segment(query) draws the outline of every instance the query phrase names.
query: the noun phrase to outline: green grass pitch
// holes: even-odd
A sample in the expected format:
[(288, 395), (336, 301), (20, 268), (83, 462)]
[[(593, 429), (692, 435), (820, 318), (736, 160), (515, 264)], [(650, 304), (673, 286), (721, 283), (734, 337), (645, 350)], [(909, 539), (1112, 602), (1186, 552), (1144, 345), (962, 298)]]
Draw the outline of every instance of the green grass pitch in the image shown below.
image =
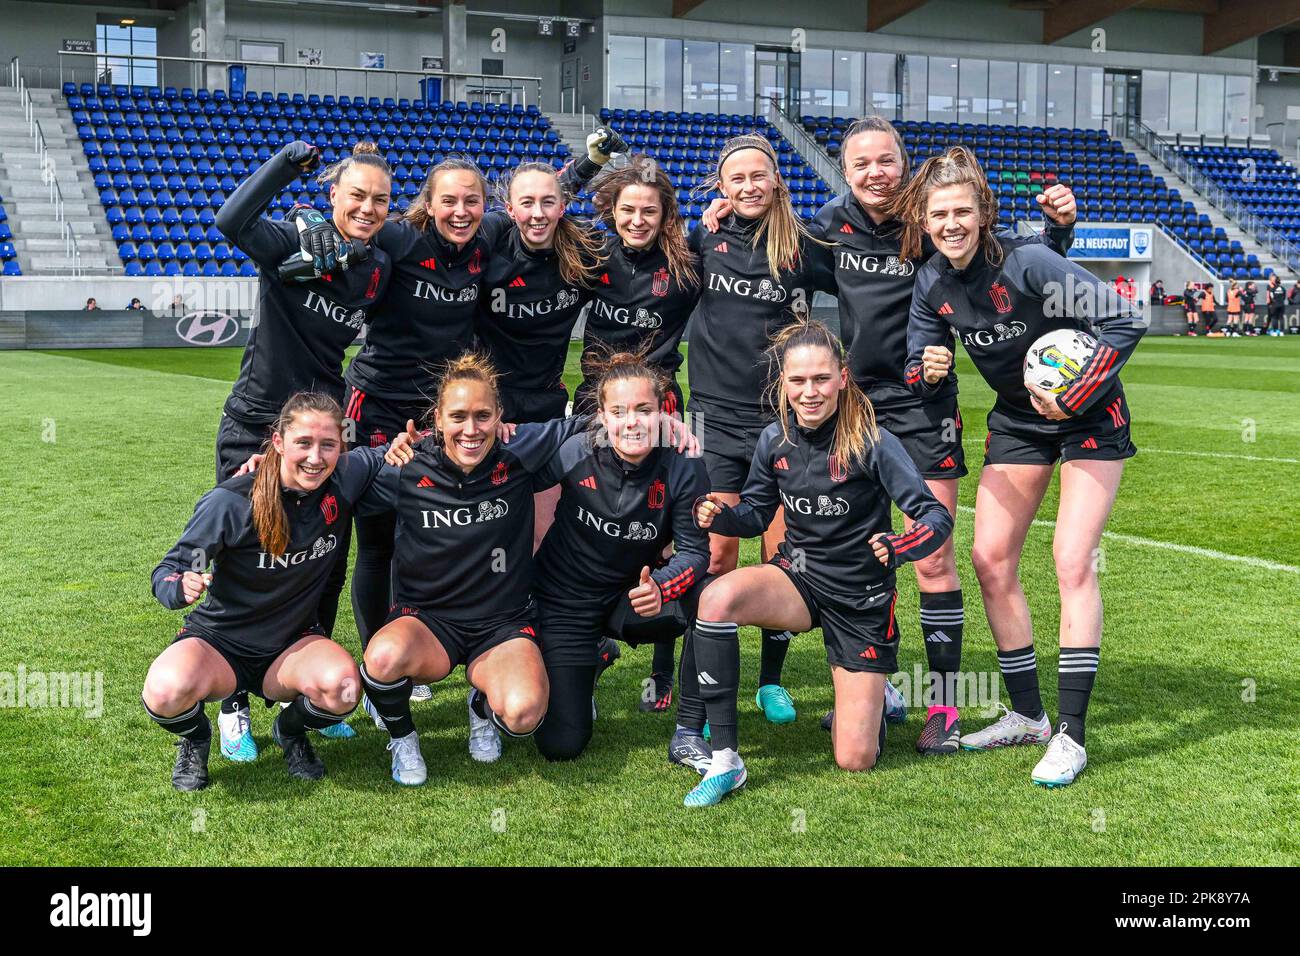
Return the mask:
[[(213, 750), (210, 788), (183, 796), (170, 789), (171, 738), (147, 720), (138, 699), (143, 675), (182, 620), (153, 601), (148, 577), (211, 482), (217, 415), (240, 362), (238, 350), (0, 352), (0, 391), (10, 427), (0, 467), (4, 503), (0, 543), (0, 680), (19, 671), (103, 673), (103, 715), (50, 707), (0, 709), (0, 864), (1026, 864), (1296, 864), (1300, 839), (1296, 801), (1300, 599), (1300, 340), (1151, 339), (1143, 343), (1124, 373), (1140, 455), (1129, 464), (1104, 544), (1105, 640), (1089, 724), (1089, 767), (1074, 786), (1050, 793), (1029, 784), (1036, 748), (922, 760), (912, 748), (925, 712), (892, 729), (880, 767), (863, 775), (836, 771), (818, 718), (832, 704), (829, 675), (818, 633), (797, 637), (785, 673), (800, 714), (794, 725), (768, 726), (754, 707), (758, 632), (744, 630), (740, 735), (752, 782), (744, 792), (711, 810), (686, 810), (680, 800), (697, 778), (665, 760), (672, 718), (635, 709), (650, 650), (627, 651), (600, 687), (601, 715), (588, 753), (576, 762), (549, 766), (529, 741), (508, 741), (499, 763), (479, 766), (467, 757), (463, 670), (414, 710), (431, 776), (425, 788), (403, 789), (391, 782), (385, 739), (364, 716), (354, 716), (355, 741), (316, 741), (329, 777), (313, 786), (290, 779), (269, 737), (270, 713), (254, 704), (254, 731), (263, 752), (256, 764), (234, 766)], [(1048, 526), (1030, 532), (1021, 572), (1034, 616), (1045, 704), (1054, 715), (1058, 602)], [(955, 534), (968, 611), (964, 669), (995, 673), (996, 658), (969, 560), (973, 516), (963, 509)], [(963, 355), (961, 396), (971, 463), (977, 465), (991, 396)], [(899, 573), (903, 669), (922, 662), (913, 573)], [(358, 655), (355, 627), (345, 610), (337, 637)], [(961, 503), (973, 506), (977, 477), (962, 481)], [(978, 710), (966, 709), (964, 728), (983, 726)], [(1040, 517), (1054, 519), (1054, 489)], [(756, 561), (756, 543), (749, 542), (741, 559)]]

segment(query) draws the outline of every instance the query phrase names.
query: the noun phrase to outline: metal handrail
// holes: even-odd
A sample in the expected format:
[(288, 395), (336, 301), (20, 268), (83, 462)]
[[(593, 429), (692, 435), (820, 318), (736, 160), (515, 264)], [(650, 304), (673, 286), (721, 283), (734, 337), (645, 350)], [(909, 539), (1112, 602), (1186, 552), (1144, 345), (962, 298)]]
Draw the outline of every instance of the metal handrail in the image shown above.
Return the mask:
[[(535, 106), (542, 107), (542, 76), (507, 75), (429, 70), (377, 69), (319, 64), (292, 64), (205, 57), (179, 57), (133, 54), (109, 54), (101, 52), (58, 51), (60, 68), (59, 88), (64, 84), (64, 57), (88, 57), (103, 61), (139, 60), (154, 64), (171, 63), (190, 64), (194, 76), (200, 67), (240, 65), (250, 70), (271, 69), (273, 86), (277, 70), (303, 71), (304, 84), (311, 71), (328, 71), (334, 74), (335, 86), (334, 95), (338, 95), (338, 73), (361, 73), (365, 78), (365, 96), (369, 96), (370, 79), (377, 76), (388, 76), (394, 78), (394, 89), (398, 76), (413, 76), (423, 78), (438, 78), (448, 81), (448, 90), (454, 89), (453, 83), (461, 80), (463, 94), (470, 80), (481, 80), (481, 93), (490, 89), (494, 94), (508, 94), (513, 106), (517, 89), (520, 95), (520, 105), (528, 106), (527, 87), (521, 84), (533, 84), (536, 89)], [(509, 86), (489, 88), (489, 81), (508, 81)], [(457, 95), (448, 96), (444, 89), (444, 99), (457, 100)], [(191, 79), (196, 87), (205, 86)]]
[(1182, 155), (1178, 143), (1172, 144), (1163, 139), (1152, 128), (1139, 121), (1139, 135), (1135, 137), (1144, 148), (1177, 174), (1211, 205), (1219, 209), (1225, 217), (1234, 222), (1247, 234), (1252, 236), (1293, 271), (1300, 269), (1300, 246), (1286, 237), (1194, 166)]
[(18, 93), (19, 101), (22, 106), (29, 133), (35, 144), (43, 182), (49, 187), (49, 201), (54, 207), (56, 220), (60, 226), (60, 237), (64, 241), (65, 257), (72, 261), (72, 276), (80, 276), (82, 271), (80, 249), (73, 229), (66, 216), (65, 203), (43, 131), (34, 114), (34, 104), (21, 73), (19, 57), (14, 56), (10, 64), (11, 80)]
[(837, 163), (781, 104), (777, 97), (771, 97), (769, 101), (775, 125), (785, 138), (795, 146), (806, 164), (810, 165), (830, 188), (835, 195), (843, 195), (849, 191), (848, 183)]

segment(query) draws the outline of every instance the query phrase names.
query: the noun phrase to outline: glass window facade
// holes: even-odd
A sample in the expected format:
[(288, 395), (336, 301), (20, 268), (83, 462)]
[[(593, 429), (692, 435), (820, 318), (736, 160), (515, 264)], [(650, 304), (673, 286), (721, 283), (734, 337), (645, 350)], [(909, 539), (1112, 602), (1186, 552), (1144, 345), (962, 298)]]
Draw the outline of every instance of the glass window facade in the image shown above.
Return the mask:
[[(765, 53), (772, 93), (783, 95), (786, 76), (799, 91), (795, 114), (852, 118), (873, 112), (891, 119), (1077, 128), (1103, 128), (1108, 110), (1108, 77), (1100, 67), (809, 48), (778, 63), (771, 51)], [(616, 108), (750, 114), (755, 108), (756, 47), (742, 43), (610, 36), (607, 70), (609, 107)], [(1142, 70), (1140, 119), (1152, 129), (1246, 136), (1251, 131), (1254, 103), (1251, 77)], [(154, 37), (140, 38), (141, 29), (99, 26), (101, 53), (155, 52)], [(110, 64), (125, 69), (124, 59)]]
[(683, 84), (683, 109), (692, 112), (719, 112), (719, 44), (705, 41), (685, 41), (683, 48), (684, 63)]
[(110, 55), (97, 58), (97, 69), (100, 74), (110, 74), (112, 83), (119, 84), (152, 86), (158, 84), (158, 64), (156, 60), (127, 59), (128, 55), (152, 57), (157, 55), (157, 30), (153, 27), (122, 26), (99, 23), (96, 28), (96, 53)]

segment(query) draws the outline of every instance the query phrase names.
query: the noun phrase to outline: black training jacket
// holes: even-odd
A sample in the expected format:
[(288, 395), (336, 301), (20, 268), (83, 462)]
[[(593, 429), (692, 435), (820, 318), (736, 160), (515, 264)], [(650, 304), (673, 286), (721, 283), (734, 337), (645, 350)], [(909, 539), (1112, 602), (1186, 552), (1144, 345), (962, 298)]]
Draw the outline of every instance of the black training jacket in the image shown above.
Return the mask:
[(365, 392), (400, 402), (432, 401), (442, 364), (473, 347), (480, 286), (490, 254), (487, 241), (479, 232), (459, 250), (441, 236), (431, 222), (423, 231), (402, 220), (389, 220), (380, 231), (372, 244), (387, 253), (393, 264), (393, 277), (386, 295), (370, 310), (365, 345), (350, 364), (345, 377), (348, 383)]
[(305, 282), (281, 283), (276, 270), (287, 257), (300, 251), (299, 232), (293, 223), (262, 218), (262, 213), (279, 192), (303, 173), (299, 167), (289, 161), (284, 148), (255, 171), (228, 198), (217, 214), (216, 225), (225, 236), (245, 252), (259, 268), (258, 301), (239, 374), (223, 410), (233, 417), (256, 425), (274, 422), (287, 398), (301, 390), (323, 391), (342, 401), (344, 384), (342, 366), (346, 349), (353, 343), (374, 304), (384, 296), (392, 269), (388, 255), (372, 244), (369, 259), (350, 269)]
[[(799, 427), (792, 412), (789, 417), (790, 441), (784, 440), (779, 422), (770, 423), (760, 436), (739, 505), (715, 516), (709, 531), (735, 537), (757, 537), (768, 527), (778, 506), (784, 506), (786, 535), (779, 552), (823, 594), (848, 607), (864, 608), (882, 587), (892, 587), (897, 565), (927, 556), (939, 548), (952, 532), (952, 517), (932, 493), (898, 440), (883, 428), (878, 442), (869, 446), (863, 460), (844, 466), (832, 452), (838, 413), (812, 431)], [(892, 556), (888, 568), (877, 560), (869, 540), (881, 531), (887, 534)], [(915, 522), (909, 534), (894, 534), (891, 522), (891, 503)]]
[(551, 600), (561, 602), (583, 601), (635, 586), (642, 567), (654, 568), (670, 540), (676, 549), (666, 566), (651, 572), (665, 602), (679, 598), (704, 577), (709, 565), (708, 536), (695, 526), (691, 513), (695, 500), (710, 488), (702, 460), (679, 454), (672, 448), (656, 448), (637, 466), (619, 457), (607, 443), (588, 432), (569, 438), (541, 473), (542, 483), (562, 486), (554, 521), (537, 554), (536, 590)]
[[(530, 250), (524, 243), (513, 220), (505, 211), (497, 210), (484, 215), (479, 231), (491, 252), (481, 289), (476, 320), (477, 339), (485, 346), (499, 374), (502, 388), (530, 390), (563, 390), (562, 378), (572, 329), (590, 294), (585, 286), (564, 281), (554, 250)], [(566, 193), (574, 193), (601, 169), (585, 156), (561, 171), (560, 183)]]
[[(819, 210), (811, 229), (818, 238), (837, 243), (833, 250), (842, 342), (848, 351), (851, 374), (875, 404), (912, 405), (921, 400), (905, 383), (903, 372), (906, 361), (908, 318), (917, 271), (936, 251), (928, 236), (923, 237), (921, 256), (915, 260), (902, 259), (902, 224), (893, 219), (876, 226), (851, 192), (832, 199)], [(1062, 256), (1073, 242), (1073, 226), (1061, 227), (1048, 221), (1041, 240)], [(928, 399), (942, 398), (956, 394), (958, 382), (954, 373)], [(1001, 231), (999, 237), (1011, 238), (1011, 232)]]
[(251, 473), (226, 480), (201, 497), (181, 537), (152, 572), (152, 589), (159, 602), (171, 610), (185, 607), (181, 578), (185, 571), (201, 573), (211, 568), (212, 583), (184, 620), (187, 627), (199, 633), (213, 635), (249, 655), (276, 653), (297, 639), (305, 629), (317, 623), (317, 607), (335, 558), (340, 538), (356, 513), (378, 513), (392, 506), (391, 485), (397, 470), (383, 462), (383, 449), (360, 448), (341, 456), (334, 472), (322, 486), (309, 494), (282, 489), (282, 501), (288, 518), (290, 537), (286, 552), (277, 558), (264, 551), (253, 523), (251, 493), (256, 475)]
[[(670, 274), (667, 258), (657, 243), (644, 250), (628, 249), (615, 233), (607, 241), (603, 251), (606, 258), (589, 293), (592, 302), (584, 330), (584, 354), (610, 349), (614, 351), (636, 351), (648, 343), (647, 362), (673, 380), (683, 361), (679, 345), (689, 319), (700, 297), (701, 284), (681, 281)], [(595, 383), (584, 381), (584, 388), (594, 387)]]
[(1123, 393), (1118, 374), (1147, 328), (1135, 303), (1119, 295), (1113, 286), (1033, 240), (999, 239), (1005, 257), (1001, 267), (989, 264), (981, 247), (966, 269), (958, 271), (938, 252), (919, 271), (912, 299), (908, 333), (907, 383), (920, 395), (930, 394), (942, 387), (927, 385), (921, 373), (921, 357), (927, 345), (943, 345), (951, 349), (957, 335), (980, 373), (997, 394), (997, 403), (1005, 411), (1038, 426), (1046, 435), (1068, 430), (1074, 426), (1067, 421), (1049, 421), (1034, 410), (1024, 383), (1023, 364), (1030, 345), (1044, 333), (1063, 328), (1078, 328), (1095, 335), (1099, 345), (1074, 384), (1055, 399), (1068, 417), (1082, 416)]
[(773, 371), (766, 352), (772, 336), (796, 319), (796, 307), (811, 308), (814, 291), (835, 292), (831, 249), (805, 238), (796, 268), (774, 280), (770, 274), (765, 242), (752, 245), (759, 223), (733, 214), (722, 220), (717, 234), (699, 226), (690, 234), (688, 246), (701, 260), (703, 288), (692, 327), (688, 363), (688, 378), (692, 399), (722, 408), (731, 422), (760, 423), (771, 419), (775, 411), (764, 397)]
[(496, 441), (485, 459), (468, 475), (448, 459), (435, 434), (416, 443), (414, 459), (401, 468), (397, 477), (394, 594), (397, 604), (423, 609), (450, 620), (477, 624), (508, 620), (527, 609), (533, 574), (534, 492), (538, 474), (566, 440), (591, 420), (584, 416), (536, 424), (521, 424), (508, 444)]

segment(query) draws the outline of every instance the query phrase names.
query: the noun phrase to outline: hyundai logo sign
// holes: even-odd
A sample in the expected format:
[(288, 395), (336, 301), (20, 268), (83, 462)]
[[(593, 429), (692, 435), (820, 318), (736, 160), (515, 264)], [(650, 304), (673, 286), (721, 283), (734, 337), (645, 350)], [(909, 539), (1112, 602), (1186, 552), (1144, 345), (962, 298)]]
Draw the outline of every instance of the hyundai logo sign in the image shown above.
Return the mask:
[(240, 320), (225, 313), (214, 311), (199, 311), (187, 314), (178, 320), (176, 327), (177, 335), (184, 341), (193, 345), (206, 346), (219, 346), (237, 337), (240, 327)]

